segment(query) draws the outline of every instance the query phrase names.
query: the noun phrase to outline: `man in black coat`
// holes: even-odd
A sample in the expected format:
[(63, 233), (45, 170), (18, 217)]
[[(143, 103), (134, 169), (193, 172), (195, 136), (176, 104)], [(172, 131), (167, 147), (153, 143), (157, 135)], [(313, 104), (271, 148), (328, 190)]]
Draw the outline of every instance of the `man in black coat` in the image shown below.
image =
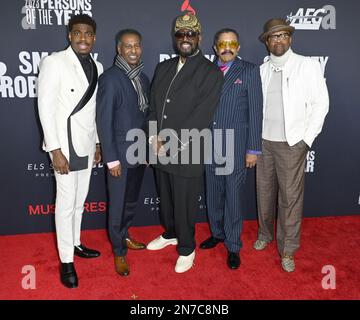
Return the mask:
[(117, 36), (117, 55), (114, 66), (105, 71), (99, 80), (99, 87), (97, 97), (97, 114), (96, 119), (103, 157), (108, 169), (109, 215), (108, 223), (110, 239), (112, 243), (115, 260), (116, 273), (126, 277), (130, 271), (125, 257), (128, 249), (145, 249), (145, 245), (134, 240), (129, 237), (128, 230), (134, 215), (145, 168), (145, 158), (135, 164), (128, 160), (127, 151), (132, 142), (126, 140), (127, 133), (131, 130), (136, 129), (140, 131), (144, 129), (148, 112), (149, 101), (148, 97), (150, 84), (146, 75), (142, 72), (143, 66), (141, 59), (142, 50), (141, 43), (142, 38), (138, 30), (126, 29), (119, 32)]
[[(195, 218), (198, 208), (198, 198), (202, 191), (204, 167), (204, 144), (195, 143), (196, 138), (189, 136), (184, 137), (180, 132), (185, 129), (196, 131), (209, 128), (210, 124), (219, 101), (220, 93), (223, 82), (223, 76), (216, 66), (204, 57), (198, 47), (201, 40), (201, 27), (199, 21), (195, 15), (184, 14), (177, 18), (175, 24), (175, 45), (179, 56), (158, 64), (152, 83), (149, 118), (149, 131), (156, 120), (156, 134), (149, 133), (149, 142), (154, 153), (158, 157), (155, 165), (156, 178), (160, 199), (160, 220), (165, 232), (157, 238), (149, 243), (147, 247), (150, 250), (158, 250), (170, 245), (176, 245), (179, 256), (174, 270), (179, 273), (185, 272), (192, 267), (195, 256)], [(165, 136), (171, 140), (179, 142), (179, 149), (167, 148), (169, 141)], [(194, 160), (193, 155), (199, 153), (199, 157)], [(164, 157), (171, 161), (163, 161)]]

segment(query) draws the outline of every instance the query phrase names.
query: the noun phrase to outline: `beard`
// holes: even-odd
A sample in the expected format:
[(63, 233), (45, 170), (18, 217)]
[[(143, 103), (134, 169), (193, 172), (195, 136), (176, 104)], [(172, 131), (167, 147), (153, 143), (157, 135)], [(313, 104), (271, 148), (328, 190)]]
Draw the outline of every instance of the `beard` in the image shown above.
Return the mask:
[[(192, 42), (184, 41), (180, 41), (182, 42), (177, 43), (176, 50), (177, 48), (177, 53), (181, 56), (185, 58), (191, 56), (195, 53), (197, 52), (199, 45), (198, 47), (198, 43), (194, 44), (190, 43)], [(183, 44), (188, 44), (190, 47), (191, 48), (187, 50), (183, 48), (182, 47)]]
[(288, 51), (289, 47), (286, 47), (288, 46), (281, 44), (277, 44), (279, 45), (274, 46), (271, 51), (271, 53), (275, 55), (275, 56), (279, 56), (279, 57), (283, 55)]

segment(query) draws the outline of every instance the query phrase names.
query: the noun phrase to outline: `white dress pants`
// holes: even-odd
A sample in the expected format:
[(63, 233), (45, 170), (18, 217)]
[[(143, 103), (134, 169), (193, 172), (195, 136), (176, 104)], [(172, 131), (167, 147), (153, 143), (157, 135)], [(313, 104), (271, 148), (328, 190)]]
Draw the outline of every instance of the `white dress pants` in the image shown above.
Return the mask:
[(93, 156), (89, 158), (89, 163), (88, 168), (83, 170), (70, 172), (67, 174), (62, 175), (55, 172), (56, 186), (55, 220), (57, 241), (59, 256), (62, 263), (68, 263), (73, 262), (74, 252), (74, 245), (81, 245), (80, 237), (81, 223), (84, 205), (88, 192), (93, 164)]

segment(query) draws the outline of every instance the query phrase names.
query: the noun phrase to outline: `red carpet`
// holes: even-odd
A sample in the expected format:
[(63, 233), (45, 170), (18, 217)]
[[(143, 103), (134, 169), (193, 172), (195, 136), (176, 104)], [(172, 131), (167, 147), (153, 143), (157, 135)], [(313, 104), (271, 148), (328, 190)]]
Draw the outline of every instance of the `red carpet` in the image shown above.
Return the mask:
[[(82, 240), (85, 245), (100, 250), (102, 254), (100, 258), (87, 260), (76, 257), (75, 263), (79, 279), (79, 288), (70, 290), (63, 287), (59, 281), (58, 260), (55, 244), (55, 237), (53, 233), (11, 236), (0, 236), (1, 259), (0, 270), (0, 299), (140, 299), (175, 299), (218, 299), (222, 300), (243, 299), (360, 299), (360, 216), (309, 218), (303, 220), (302, 245), (296, 256), (296, 271), (290, 275), (282, 271), (274, 242), (264, 252), (256, 252), (251, 245), (256, 238), (257, 222), (246, 220), (242, 237), (244, 245), (241, 255), (242, 263), (240, 268), (234, 272), (226, 267), (226, 250), (221, 243), (214, 249), (205, 251), (197, 249), (194, 268), (183, 274), (175, 274), (174, 268), (177, 257), (175, 247), (168, 247), (160, 251), (129, 251), (128, 258), (130, 265), (130, 276), (124, 278), (117, 275), (114, 269), (112, 251), (105, 230), (83, 231)], [(160, 226), (131, 228), (131, 235), (139, 241), (149, 242), (162, 231)], [(324, 265), (333, 265), (336, 270), (336, 290), (324, 290), (321, 285), (322, 278), (326, 275), (321, 272)], [(23, 265), (33, 265), (36, 270), (36, 289), (23, 289), (21, 285), (24, 276), (21, 272)], [(196, 237), (198, 244), (209, 235), (208, 224), (197, 224)]]

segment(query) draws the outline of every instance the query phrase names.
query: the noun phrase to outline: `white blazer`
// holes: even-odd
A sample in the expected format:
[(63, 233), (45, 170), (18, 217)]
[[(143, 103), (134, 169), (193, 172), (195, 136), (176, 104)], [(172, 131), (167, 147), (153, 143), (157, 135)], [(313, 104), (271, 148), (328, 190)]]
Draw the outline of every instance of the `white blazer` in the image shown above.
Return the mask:
[[(69, 159), (69, 151), (67, 131), (67, 119), (86, 91), (89, 85), (88, 81), (78, 58), (70, 46), (65, 50), (54, 53), (44, 58), (40, 64), (40, 72), (38, 80), (38, 103), (39, 115), (44, 134), (43, 149), (48, 152), (52, 150), (60, 148), (66, 158)], [(96, 98), (97, 86), (94, 93), (86, 105), (81, 110), (71, 117), (72, 142), (75, 150), (78, 156), (88, 156), (95, 152), (96, 144), (98, 140), (95, 120), (96, 112)], [(95, 61), (99, 75), (104, 71), (101, 63)]]
[[(283, 68), (282, 77), (282, 88), (285, 124), (285, 133), (288, 144), (291, 146), (302, 140), (310, 147), (317, 136), (321, 131), (327, 113), (329, 109), (329, 99), (327, 87), (319, 63), (311, 58), (292, 53)], [(268, 61), (260, 65), (260, 72), (262, 81), (263, 101), (263, 114), (265, 114), (267, 91), (272, 72), (270, 62)]]

